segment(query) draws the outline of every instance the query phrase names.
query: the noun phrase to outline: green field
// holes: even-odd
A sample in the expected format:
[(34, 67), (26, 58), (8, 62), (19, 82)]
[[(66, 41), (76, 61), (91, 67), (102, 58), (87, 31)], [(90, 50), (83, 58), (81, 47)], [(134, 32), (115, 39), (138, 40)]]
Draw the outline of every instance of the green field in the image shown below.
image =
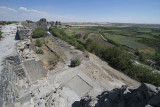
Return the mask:
[(120, 44), (121, 45), (127, 46), (127, 47), (135, 49), (143, 48), (147, 48), (147, 46), (139, 42), (137, 42), (138, 38), (134, 37), (130, 37), (118, 35), (111, 35), (107, 33), (105, 33), (104, 36), (107, 40), (108, 38)]

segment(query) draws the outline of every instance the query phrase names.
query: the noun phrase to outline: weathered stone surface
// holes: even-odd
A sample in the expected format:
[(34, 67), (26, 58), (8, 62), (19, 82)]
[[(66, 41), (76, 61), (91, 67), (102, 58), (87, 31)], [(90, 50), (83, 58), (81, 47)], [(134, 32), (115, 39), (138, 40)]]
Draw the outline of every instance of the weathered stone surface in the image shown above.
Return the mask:
[(28, 23), (25, 21), (26, 22), (21, 22), (21, 25), (26, 28), (33, 30), (37, 28), (37, 24), (35, 23)]
[(18, 28), (17, 32), (17, 36), (18, 36), (20, 40), (24, 40), (29, 38), (30, 37), (29, 30), (28, 28), (22, 26), (18, 26), (17, 30)]
[(46, 76), (47, 75), (47, 71), (43, 66), (43, 65), (42, 61), (38, 60), (40, 61), (31, 60), (27, 60), (29, 61), (25, 61), (24, 64), (27, 71), (30, 77), (31, 81), (34, 81), (38, 79), (42, 79), (41, 78)]
[(154, 96), (150, 101), (149, 99), (149, 104), (155, 106), (160, 106), (160, 92)]
[(139, 88), (135, 89), (130, 89), (130, 88), (126, 86), (121, 86), (123, 87), (119, 89), (115, 89), (109, 92), (109, 91), (104, 92), (100, 95), (96, 97), (98, 98), (93, 98), (89, 96), (82, 98), (79, 104), (80, 107), (151, 107), (153, 106), (160, 107), (160, 92), (158, 88), (150, 84), (142, 83), (142, 84)]
[(1, 70), (0, 81), (0, 99), (4, 99), (2, 100), (0, 100), (0, 107), (4, 105), (2, 104), (8, 105), (9, 107), (13, 106), (13, 103), (16, 102), (19, 95), (19, 94), (18, 90), (22, 88), (20, 85), (18, 87), (19, 82), (18, 81), (23, 79), (23, 81), (26, 76), (24, 71), (21, 65), (21, 63), (18, 56), (9, 56), (11, 57), (7, 57), (4, 61), (4, 67), (2, 71)]
[(40, 19), (37, 23), (37, 27), (45, 29), (47, 29), (47, 22), (45, 18)]

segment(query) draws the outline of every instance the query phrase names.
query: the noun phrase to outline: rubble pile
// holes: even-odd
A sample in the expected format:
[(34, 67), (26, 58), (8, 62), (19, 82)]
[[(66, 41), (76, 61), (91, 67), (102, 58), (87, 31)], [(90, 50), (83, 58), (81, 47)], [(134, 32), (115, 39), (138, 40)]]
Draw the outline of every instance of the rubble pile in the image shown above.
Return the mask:
[(17, 29), (17, 36), (18, 36), (20, 40), (24, 40), (30, 38), (31, 33), (29, 29), (26, 27), (22, 26), (18, 26)]
[(78, 106), (83, 107), (145, 107), (143, 106), (152, 107), (160, 107), (160, 88), (154, 86), (150, 84), (142, 83), (140, 87), (136, 89), (133, 89), (126, 86), (123, 86), (119, 89), (115, 89), (109, 92), (110, 91), (106, 91), (99, 95), (95, 98), (91, 97), (92, 96), (87, 96), (82, 99), (81, 100)]
[(35, 52), (32, 50), (30, 48), (31, 43), (29, 39), (26, 40), (22, 41), (21, 41), (17, 43), (17, 51), (19, 55), (20, 56), (22, 61), (27, 60), (32, 60), (33, 59), (38, 60), (38, 58)]

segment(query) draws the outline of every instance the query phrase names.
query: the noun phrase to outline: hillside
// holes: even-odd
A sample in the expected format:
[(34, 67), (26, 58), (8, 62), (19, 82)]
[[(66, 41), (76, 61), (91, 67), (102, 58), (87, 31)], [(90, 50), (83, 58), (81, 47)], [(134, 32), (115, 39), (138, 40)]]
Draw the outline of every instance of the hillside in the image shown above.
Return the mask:
[[(91, 53), (81, 47), (77, 48), (78, 43), (83, 46), (81, 42), (77, 42), (77, 35), (74, 39), (75, 44), (71, 45), (73, 42), (71, 38), (65, 37), (65, 32), (62, 36), (57, 36), (59, 29), (58, 27), (54, 30), (58, 32), (52, 32), (52, 28), (49, 29), (52, 34), (46, 32), (47, 24), (45, 19), (41, 20), (37, 23), (33, 23), (29, 25), (25, 22), (19, 24), (7, 25), (3, 26), (2, 34), (4, 38), (0, 42), (1, 46), (1, 50), (6, 49), (2, 52), (3, 54), (1, 62), (3, 64), (0, 66), (2, 70), (0, 75), (1, 79), (0, 87), (1, 91), (0, 95), (1, 97), (0, 102), (1, 106), (8, 107), (6, 106), (26, 107), (30, 106), (51, 107), (79, 107), (80, 102), (87, 96), (90, 96), (94, 98), (100, 95), (107, 90), (109, 92), (115, 89), (119, 89), (123, 86), (126, 85), (135, 89), (139, 87), (141, 83), (137, 81), (132, 79), (123, 73), (111, 67), (107, 62), (103, 60), (95, 53)], [(80, 60), (80, 65), (75, 67), (71, 67), (71, 61), (77, 58)], [(107, 42), (106, 46), (113, 47), (113, 45)], [(14, 40), (16, 36), (21, 40)], [(92, 34), (87, 36), (90, 37), (94, 35)], [(10, 42), (6, 41), (10, 39)], [(147, 103), (141, 104), (146, 105)], [(102, 38), (100, 36), (99, 40)], [(43, 23), (42, 25), (39, 23)]]

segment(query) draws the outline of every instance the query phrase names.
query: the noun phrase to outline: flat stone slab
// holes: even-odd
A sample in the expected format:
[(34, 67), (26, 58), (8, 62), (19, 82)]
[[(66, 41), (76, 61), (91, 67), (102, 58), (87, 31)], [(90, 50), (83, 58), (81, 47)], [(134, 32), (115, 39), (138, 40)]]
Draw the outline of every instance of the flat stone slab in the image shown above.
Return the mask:
[(76, 76), (74, 77), (65, 84), (71, 89), (76, 92), (79, 97), (82, 97), (86, 95), (92, 88), (92, 86), (90, 85), (79, 76)]
[(28, 60), (29, 61), (25, 61), (24, 64), (27, 71), (30, 77), (31, 81), (34, 81), (46, 76), (47, 75), (47, 71), (46, 70), (43, 66), (43, 65), (42, 61)]

